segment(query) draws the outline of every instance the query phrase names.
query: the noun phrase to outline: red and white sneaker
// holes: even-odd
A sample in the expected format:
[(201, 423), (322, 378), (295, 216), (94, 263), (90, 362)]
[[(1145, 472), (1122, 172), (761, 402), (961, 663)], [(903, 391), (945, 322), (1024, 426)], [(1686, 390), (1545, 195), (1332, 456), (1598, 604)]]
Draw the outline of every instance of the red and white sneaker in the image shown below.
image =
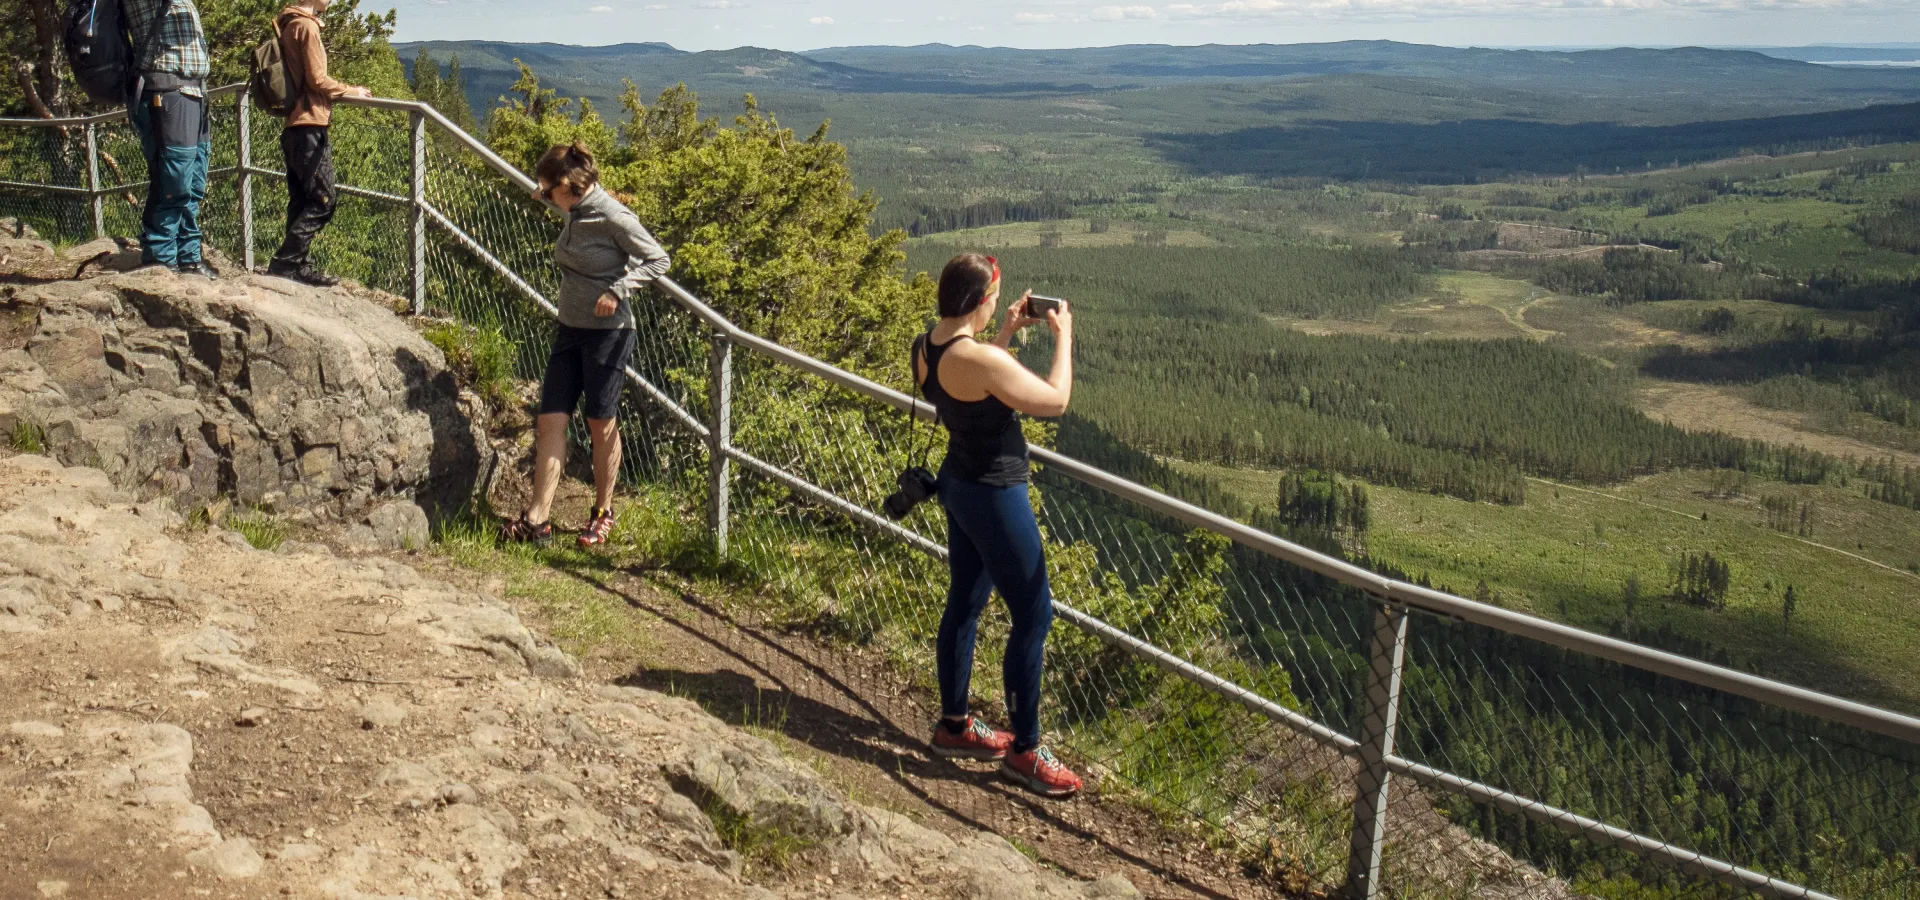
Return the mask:
[(1026, 753), (1009, 753), (1002, 762), (1000, 770), (1002, 775), (1036, 793), (1050, 798), (1065, 798), (1081, 790), (1083, 780), (1063, 764), (1045, 746)]
[(959, 734), (953, 734), (945, 726), (944, 722), (936, 722), (930, 742), (931, 750), (942, 758), (992, 761), (1005, 759), (1014, 739), (1010, 733), (997, 731), (975, 717), (969, 716), (966, 725)]
[(576, 538), (578, 546), (584, 549), (601, 545), (607, 542), (616, 524), (612, 509), (593, 507), (590, 512), (590, 519), (586, 528)]

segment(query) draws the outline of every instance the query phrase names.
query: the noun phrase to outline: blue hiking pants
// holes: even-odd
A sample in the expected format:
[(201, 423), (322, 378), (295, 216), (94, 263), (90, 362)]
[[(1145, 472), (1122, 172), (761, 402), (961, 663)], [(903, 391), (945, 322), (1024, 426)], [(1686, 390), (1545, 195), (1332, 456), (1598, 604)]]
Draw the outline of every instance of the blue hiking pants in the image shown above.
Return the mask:
[(210, 155), (210, 123), (205, 99), (179, 90), (147, 91), (129, 108), (129, 118), (140, 139), (150, 178), (143, 216), (142, 263), (158, 263), (175, 269), (202, 261), (202, 233), (198, 220), (201, 202), (205, 199)]
[(1044, 648), (1053, 613), (1044, 549), (1025, 483), (999, 488), (941, 474), (939, 496), (947, 515), (950, 587), (937, 641), (936, 655), (943, 714), (950, 717), (967, 716), (970, 680), (979, 618), (992, 590), (996, 588), (1008, 606), (1012, 625), (1002, 667), (1008, 711), (1015, 739), (1014, 752), (1027, 752), (1040, 744), (1039, 707)]

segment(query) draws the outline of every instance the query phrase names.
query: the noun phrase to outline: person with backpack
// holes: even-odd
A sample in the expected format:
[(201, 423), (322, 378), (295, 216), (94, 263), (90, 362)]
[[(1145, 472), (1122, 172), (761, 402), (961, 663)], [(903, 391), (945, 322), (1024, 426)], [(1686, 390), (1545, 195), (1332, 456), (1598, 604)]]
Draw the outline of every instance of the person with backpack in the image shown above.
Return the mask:
[(301, 0), (282, 9), (274, 26), (293, 98), (280, 139), (285, 161), (289, 196), (284, 241), (268, 266), (267, 273), (319, 287), (333, 286), (339, 279), (311, 267), (310, 244), (333, 216), (336, 206), (336, 189), (329, 135), (332, 102), (343, 97), (371, 97), (369, 89), (336, 81), (328, 73), (320, 18), (333, 0)]
[(195, 0), (121, 0), (129, 45), (136, 49), (131, 62), (132, 83), (128, 91), (129, 120), (139, 136), (149, 172), (148, 194), (142, 217), (142, 263), (164, 265), (176, 272), (212, 278), (217, 275), (202, 256), (202, 233), (198, 219), (200, 206), (205, 197), (210, 153), (210, 121), (204, 82), (209, 70), (209, 54)]

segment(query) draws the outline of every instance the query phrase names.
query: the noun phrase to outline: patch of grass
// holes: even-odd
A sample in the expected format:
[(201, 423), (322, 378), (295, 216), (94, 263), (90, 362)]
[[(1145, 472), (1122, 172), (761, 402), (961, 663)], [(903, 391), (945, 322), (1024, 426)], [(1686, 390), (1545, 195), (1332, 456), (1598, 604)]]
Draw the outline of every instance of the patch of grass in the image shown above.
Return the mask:
[(495, 409), (505, 409), (515, 401), (515, 382), (513, 371), (516, 346), (499, 325), (476, 327), (450, 321), (435, 324), (423, 330), (423, 336), (443, 353), (448, 364), (465, 384)]
[[(1756, 482), (1738, 496), (1715, 491), (1712, 472), (1677, 470), (1602, 490), (1537, 482), (1522, 505), (1471, 503), (1419, 492), (1369, 486), (1374, 521), (1366, 542), (1373, 559), (1467, 596), (1484, 580), (1498, 604), (1594, 630), (1647, 637), (1661, 629), (1728, 654), (1765, 675), (1901, 710), (1920, 709), (1920, 660), (1911, 651), (1920, 641), (1920, 583), (1907, 568), (1920, 541), (1920, 513), (1865, 499), (1853, 488)], [(1665, 600), (1673, 561), (1690, 550), (1730, 560), (1734, 577), (1725, 612), (1710, 612)], [(1280, 474), (1179, 462), (1179, 469), (1204, 475), (1270, 510)], [(1817, 512), (1812, 541), (1768, 529), (1759, 498), (1770, 493), (1812, 503)], [(1630, 576), (1644, 587), (1629, 627), (1623, 589)], [(1782, 625), (1782, 593), (1792, 584), (1799, 600), (1790, 631)]]
[[(507, 596), (535, 606), (555, 639), (580, 658), (598, 654), (648, 658), (656, 651), (657, 643), (623, 597), (609, 588), (619, 569), (633, 558), (632, 544), (615, 545), (600, 553), (577, 549), (570, 534), (557, 531), (552, 543), (545, 547), (502, 542), (499, 538), (499, 517), (483, 505), (468, 508), (439, 522), (435, 530), (434, 544), (440, 553), (460, 567), (504, 576)], [(642, 505), (637, 497), (630, 505)]]
[(288, 526), (262, 510), (255, 508), (237, 512), (226, 517), (223, 526), (240, 534), (256, 549), (270, 551), (277, 549), (286, 541), (290, 533)]
[(17, 452), (31, 454), (44, 454), (47, 449), (47, 437), (44, 429), (38, 425), (25, 419), (20, 419), (15, 421), (10, 433), (10, 446)]
[(790, 871), (802, 855), (816, 846), (817, 840), (793, 832), (777, 823), (758, 820), (750, 815), (736, 811), (710, 795), (701, 806), (712, 822), (723, 845), (742, 855), (751, 874), (777, 874)]

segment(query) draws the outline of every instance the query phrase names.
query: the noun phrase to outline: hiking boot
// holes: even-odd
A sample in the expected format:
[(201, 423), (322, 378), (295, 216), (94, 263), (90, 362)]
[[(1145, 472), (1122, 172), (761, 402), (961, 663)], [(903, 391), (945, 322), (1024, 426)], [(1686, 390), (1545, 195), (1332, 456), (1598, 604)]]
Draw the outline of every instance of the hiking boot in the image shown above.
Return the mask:
[(994, 761), (1005, 759), (1013, 741), (1011, 733), (996, 731), (975, 717), (969, 716), (959, 734), (952, 733), (946, 726), (946, 720), (936, 722), (929, 744), (933, 753), (943, 758)]
[(595, 507), (591, 510), (588, 526), (577, 536), (577, 544), (582, 548), (588, 548), (606, 543), (615, 525), (615, 519), (610, 509)]
[(1000, 772), (1006, 778), (1040, 795), (1052, 798), (1064, 798), (1076, 793), (1082, 786), (1082, 779), (1061, 763), (1045, 746), (1023, 753), (1010, 753), (1002, 762)]
[(339, 284), (338, 278), (319, 271), (308, 265), (292, 266), (275, 262), (268, 266), (267, 275), (284, 278), (315, 287), (326, 288)]
[(543, 546), (551, 542), (553, 534), (552, 522), (531, 523), (523, 512), (520, 517), (503, 523), (501, 531), (501, 540), (510, 543), (526, 543)]
[(218, 278), (218, 272), (208, 263), (204, 260), (179, 265), (175, 270), (180, 275), (193, 275), (203, 277), (209, 280), (214, 280)]

